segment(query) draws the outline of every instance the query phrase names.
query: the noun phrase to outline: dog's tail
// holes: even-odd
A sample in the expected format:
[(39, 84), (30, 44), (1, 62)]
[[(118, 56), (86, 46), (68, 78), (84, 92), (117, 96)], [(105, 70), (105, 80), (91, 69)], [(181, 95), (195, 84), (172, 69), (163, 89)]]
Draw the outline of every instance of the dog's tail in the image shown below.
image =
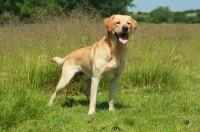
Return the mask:
[(62, 66), (66, 60), (66, 56), (65, 58), (55, 57), (54, 57), (50, 60), (53, 62), (54, 62), (60, 66)]

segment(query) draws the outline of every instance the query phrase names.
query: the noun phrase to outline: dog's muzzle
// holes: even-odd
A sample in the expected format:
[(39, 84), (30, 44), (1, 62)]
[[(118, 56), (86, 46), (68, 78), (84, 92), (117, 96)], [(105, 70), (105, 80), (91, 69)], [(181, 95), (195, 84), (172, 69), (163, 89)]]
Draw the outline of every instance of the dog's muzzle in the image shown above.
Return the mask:
[(126, 44), (128, 41), (128, 27), (127, 26), (123, 26), (122, 29), (123, 30), (119, 33), (115, 32), (115, 35), (119, 42), (123, 44)]

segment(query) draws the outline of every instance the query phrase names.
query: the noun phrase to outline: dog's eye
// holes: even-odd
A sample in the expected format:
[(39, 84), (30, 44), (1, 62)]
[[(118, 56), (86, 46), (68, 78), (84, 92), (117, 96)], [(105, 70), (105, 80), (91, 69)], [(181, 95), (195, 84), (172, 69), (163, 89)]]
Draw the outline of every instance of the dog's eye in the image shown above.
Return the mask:
[(128, 22), (126, 23), (129, 25), (132, 23)]
[(120, 24), (120, 21), (119, 21), (117, 22), (116, 23), (116, 24)]

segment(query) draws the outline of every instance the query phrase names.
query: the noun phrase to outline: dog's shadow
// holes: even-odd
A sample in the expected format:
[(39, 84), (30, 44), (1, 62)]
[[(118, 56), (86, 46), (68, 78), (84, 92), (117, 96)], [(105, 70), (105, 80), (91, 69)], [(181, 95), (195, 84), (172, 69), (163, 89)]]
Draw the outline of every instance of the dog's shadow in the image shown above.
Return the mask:
[(86, 106), (89, 105), (89, 101), (85, 100), (77, 100), (73, 98), (66, 98), (65, 102), (62, 104), (60, 105), (63, 107), (74, 107), (78, 105)]
[[(87, 100), (76, 100), (72, 98), (67, 98), (65, 102), (62, 104), (60, 105), (63, 107), (74, 107), (79, 105), (84, 106), (88, 106), (89, 108), (89, 101)], [(101, 103), (97, 102), (96, 107), (98, 109), (108, 109), (109, 105), (108, 107), (108, 102), (99, 102)], [(119, 103), (115, 103), (115, 108), (118, 109), (124, 108), (128, 108), (131, 106), (127, 105), (124, 105)]]

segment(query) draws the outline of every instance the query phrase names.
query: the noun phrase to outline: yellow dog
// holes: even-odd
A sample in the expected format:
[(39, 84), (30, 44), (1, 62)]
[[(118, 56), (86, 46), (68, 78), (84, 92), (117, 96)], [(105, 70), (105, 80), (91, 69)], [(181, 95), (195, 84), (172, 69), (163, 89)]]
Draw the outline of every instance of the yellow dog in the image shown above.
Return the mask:
[(105, 37), (103, 37), (100, 41), (95, 43), (94, 45), (76, 50), (63, 58), (57, 57), (53, 57), (51, 60), (59, 65), (63, 65), (61, 78), (57, 85), (56, 90), (52, 95), (50, 99), (49, 105), (52, 105), (54, 100), (59, 92), (67, 85), (72, 78), (78, 81), (80, 79), (84, 81), (87, 87), (86, 86), (85, 94), (90, 102), (88, 115), (95, 113), (96, 101), (97, 91), (100, 81), (106, 81), (110, 82), (109, 97), (109, 110), (112, 111), (114, 110), (114, 98), (118, 84), (119, 78), (124, 68), (125, 64), (125, 60), (127, 51), (126, 46), (129, 36), (136, 30), (137, 26), (137, 22), (129, 16), (123, 15), (114, 15), (105, 19), (104, 23), (107, 29), (107, 33)]

